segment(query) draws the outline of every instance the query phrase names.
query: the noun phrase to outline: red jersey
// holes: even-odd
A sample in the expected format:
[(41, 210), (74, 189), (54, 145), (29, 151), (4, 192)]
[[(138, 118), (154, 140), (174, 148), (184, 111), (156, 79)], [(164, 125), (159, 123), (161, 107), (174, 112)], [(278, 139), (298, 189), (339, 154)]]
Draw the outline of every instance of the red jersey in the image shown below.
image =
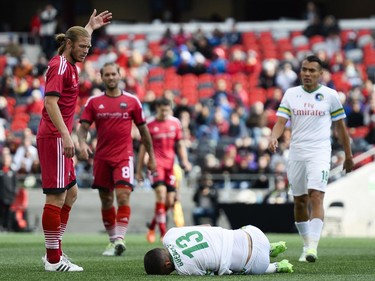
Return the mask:
[(159, 121), (154, 117), (150, 118), (147, 123), (152, 139), (153, 147), (157, 165), (167, 169), (172, 169), (173, 167), (175, 156), (175, 145), (177, 141), (181, 140), (183, 135), (182, 131), (182, 127), (180, 122), (176, 117), (170, 116), (164, 121)]
[(120, 160), (126, 159), (133, 156), (133, 142), (131, 134), (133, 120), (138, 127), (146, 122), (143, 113), (142, 106), (138, 98), (131, 94), (123, 91), (121, 95), (117, 97), (111, 97), (104, 94), (92, 97), (87, 102), (79, 122), (86, 122), (90, 124), (95, 122), (97, 133), (97, 145), (95, 154), (95, 158), (117, 162)]
[[(58, 105), (60, 110), (65, 124), (71, 134), (73, 128), (74, 118), (78, 93), (79, 78), (77, 68), (76, 66), (68, 62), (64, 56), (57, 55), (50, 60), (46, 74), (45, 96), (59, 96)], [(51, 120), (45, 107), (42, 109), (42, 118), (38, 130), (37, 137), (62, 137)]]

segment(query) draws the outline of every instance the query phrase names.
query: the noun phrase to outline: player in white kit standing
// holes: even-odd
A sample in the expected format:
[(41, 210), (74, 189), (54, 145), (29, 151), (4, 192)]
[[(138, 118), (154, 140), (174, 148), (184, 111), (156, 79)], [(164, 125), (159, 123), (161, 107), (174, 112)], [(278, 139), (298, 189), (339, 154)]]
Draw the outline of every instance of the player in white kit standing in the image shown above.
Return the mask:
[(299, 261), (315, 262), (317, 258), (317, 250), (323, 226), (324, 215), (323, 200), (329, 177), (331, 153), (331, 127), (333, 121), (339, 138), (345, 152), (344, 170), (351, 172), (354, 167), (349, 138), (344, 120), (346, 116), (337, 92), (319, 83), (322, 73), (322, 63), (318, 57), (312, 55), (303, 59), (300, 73), (302, 85), (290, 88), (285, 93), (277, 112), (278, 119), (272, 131), (269, 147), (270, 151), (275, 152), (278, 146), (278, 139), (282, 134), (289, 120), (292, 133), (287, 169), (287, 174), (291, 191), (294, 197), (294, 210), (295, 224), (304, 244), (303, 251)]

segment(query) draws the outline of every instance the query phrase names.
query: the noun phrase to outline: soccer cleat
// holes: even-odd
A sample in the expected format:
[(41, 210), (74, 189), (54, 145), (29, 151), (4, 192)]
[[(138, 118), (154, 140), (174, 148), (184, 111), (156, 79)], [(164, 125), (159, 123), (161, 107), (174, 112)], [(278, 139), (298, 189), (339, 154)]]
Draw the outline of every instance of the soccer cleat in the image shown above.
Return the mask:
[(293, 265), (287, 260), (285, 259), (281, 261), (276, 263), (276, 272), (279, 273), (290, 273), (294, 272), (293, 269)]
[(117, 239), (114, 243), (114, 252), (115, 256), (120, 256), (126, 251), (126, 247), (124, 242), (125, 241), (121, 239)]
[(286, 242), (284, 241), (280, 241), (278, 242), (270, 243), (270, 257), (276, 258), (274, 257), (276, 257), (280, 254), (286, 251), (287, 249)]
[(306, 257), (306, 249), (307, 248), (303, 247), (303, 250), (298, 260), (300, 262), (307, 262)]
[(147, 232), (146, 237), (147, 241), (152, 244), (155, 243), (156, 239), (156, 237), (155, 230), (153, 230), (149, 229)]
[(79, 272), (83, 271), (83, 268), (75, 264), (74, 264), (65, 257), (63, 256), (61, 256), (60, 260), (58, 263), (54, 264), (49, 263), (47, 259), (43, 259), (44, 261), (44, 266), (46, 271), (61, 272)]
[(115, 256), (115, 244), (111, 242), (107, 245), (107, 246), (103, 253), (101, 254), (104, 256)]
[(306, 255), (305, 257), (307, 262), (314, 262), (318, 259), (317, 254), (317, 250), (313, 249), (307, 249), (306, 251)]

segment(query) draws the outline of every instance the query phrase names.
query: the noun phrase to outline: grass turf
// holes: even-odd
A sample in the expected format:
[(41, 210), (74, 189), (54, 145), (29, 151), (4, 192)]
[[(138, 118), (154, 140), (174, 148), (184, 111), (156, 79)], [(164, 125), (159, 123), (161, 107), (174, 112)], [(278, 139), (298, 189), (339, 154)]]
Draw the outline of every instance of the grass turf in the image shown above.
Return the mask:
[(313, 280), (353, 280), (357, 281), (366, 280), (375, 280), (375, 238), (322, 238), (319, 247), (319, 258), (315, 264), (301, 263), (297, 261), (301, 251), (301, 241), (297, 234), (271, 234), (267, 235), (271, 242), (282, 240), (287, 242), (288, 250), (273, 261), (287, 259), (294, 265), (294, 273), (288, 274), (275, 274), (256, 276), (235, 275), (222, 277), (197, 277), (179, 276), (175, 274), (168, 276), (149, 276), (145, 274), (143, 267), (143, 256), (150, 248), (162, 246), (160, 242), (153, 245), (147, 243), (144, 235), (136, 235), (132, 234), (127, 236), (127, 250), (123, 257), (104, 257), (100, 255), (108, 242), (105, 234), (76, 234), (66, 233), (64, 237), (64, 250), (76, 263), (84, 268), (84, 272), (71, 273), (55, 272), (45, 272), (41, 260), (44, 253), (44, 242), (42, 233), (0, 233), (0, 280), (4, 281), (11, 280), (78, 280), (83, 281), (90, 280), (135, 280), (139, 281), (146, 280), (197, 280), (197, 278), (218, 278), (228, 280), (275, 280), (302, 280), (306, 281)]

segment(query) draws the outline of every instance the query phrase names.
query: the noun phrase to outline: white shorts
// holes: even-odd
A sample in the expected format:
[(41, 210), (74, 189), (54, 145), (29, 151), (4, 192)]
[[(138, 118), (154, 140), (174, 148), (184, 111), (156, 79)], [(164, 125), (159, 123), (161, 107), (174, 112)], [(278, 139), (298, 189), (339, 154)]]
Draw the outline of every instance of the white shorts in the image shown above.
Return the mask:
[(290, 190), (290, 194), (294, 196), (299, 196), (307, 194), (309, 189), (319, 190), (325, 193), (327, 185), (329, 176), (330, 167), (330, 163), (327, 161), (317, 160), (301, 161), (297, 161), (289, 160), (287, 166), (287, 173), (289, 184)]
[(241, 228), (241, 229), (249, 234), (251, 238), (252, 242), (252, 250), (251, 257), (247, 264), (245, 265), (244, 270), (244, 274), (264, 274), (266, 271), (270, 263), (270, 243), (268, 239), (262, 231), (258, 228), (254, 226), (249, 225)]

